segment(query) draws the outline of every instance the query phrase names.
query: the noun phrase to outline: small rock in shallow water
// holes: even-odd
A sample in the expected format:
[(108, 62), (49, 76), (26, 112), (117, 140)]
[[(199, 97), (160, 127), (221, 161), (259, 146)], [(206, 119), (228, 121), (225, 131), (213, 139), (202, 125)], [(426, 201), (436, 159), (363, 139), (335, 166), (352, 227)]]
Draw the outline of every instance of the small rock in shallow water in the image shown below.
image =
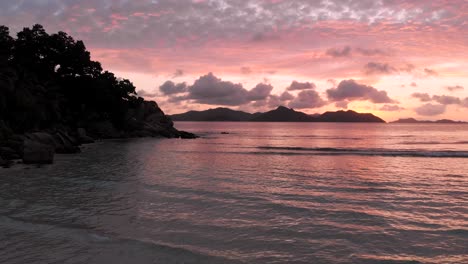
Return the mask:
[(194, 134), (189, 132), (183, 131), (179, 131), (179, 137), (185, 139), (194, 139), (199, 137)]

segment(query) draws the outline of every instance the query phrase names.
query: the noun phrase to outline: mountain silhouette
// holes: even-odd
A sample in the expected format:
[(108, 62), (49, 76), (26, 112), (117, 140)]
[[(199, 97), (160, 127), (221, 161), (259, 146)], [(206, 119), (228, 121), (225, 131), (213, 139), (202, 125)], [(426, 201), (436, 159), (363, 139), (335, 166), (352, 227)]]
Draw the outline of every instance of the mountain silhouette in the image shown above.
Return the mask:
[(369, 122), (384, 123), (386, 122), (382, 119), (372, 114), (368, 113), (358, 113), (354, 111), (350, 110), (346, 111), (339, 110), (341, 111), (331, 112), (326, 112), (321, 115), (317, 117), (317, 121), (320, 122)]
[(448, 119), (443, 119), (434, 121), (426, 120), (418, 120), (414, 118), (405, 118), (403, 119), (399, 119), (395, 121), (391, 122), (392, 123), (431, 123), (450, 124), (463, 124), (468, 122), (450, 120)]
[(279, 108), (263, 113), (258, 113), (252, 114), (241, 111), (237, 111), (226, 108), (219, 108), (202, 111), (190, 111), (185, 113), (173, 115), (170, 117), (175, 121), (238, 121), (261, 122), (370, 122), (385, 123), (385, 121), (375, 115), (368, 113), (359, 113), (350, 110), (346, 111), (327, 112), (322, 114), (317, 114), (311, 115), (282, 106), (277, 107)]
[(289, 108), (283, 106), (279, 106), (279, 107), (273, 110), (263, 113), (259, 114), (248, 121), (259, 122), (313, 122), (315, 118), (302, 112), (299, 112)]
[(203, 111), (191, 111), (181, 114), (171, 115), (171, 119), (175, 121), (248, 121), (252, 119), (253, 114), (247, 113), (242, 111), (238, 111), (227, 108), (223, 108), (219, 107), (221, 108), (210, 109)]

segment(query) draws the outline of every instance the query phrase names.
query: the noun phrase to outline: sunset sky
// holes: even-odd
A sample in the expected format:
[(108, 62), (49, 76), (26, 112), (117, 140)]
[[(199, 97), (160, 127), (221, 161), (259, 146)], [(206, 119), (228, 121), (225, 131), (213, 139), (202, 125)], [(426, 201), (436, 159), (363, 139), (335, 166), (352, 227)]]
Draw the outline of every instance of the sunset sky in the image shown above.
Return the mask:
[(142, 97), (156, 100), (167, 114), (173, 114), (190, 110), (200, 110), (221, 106), (253, 112), (269, 110), (282, 104), (307, 113), (320, 113), (328, 110), (351, 109), (361, 112), (372, 112), (388, 121), (408, 117), (433, 120), (445, 118), (468, 121), (468, 1), (464, 0), (316, 0), (78, 0), (18, 0), (0, 2), (0, 24), (8, 26), (13, 33), (37, 23), (42, 24), (49, 33), (65, 31), (75, 38), (83, 40), (91, 52), (93, 60), (101, 61), (104, 68), (132, 81)]

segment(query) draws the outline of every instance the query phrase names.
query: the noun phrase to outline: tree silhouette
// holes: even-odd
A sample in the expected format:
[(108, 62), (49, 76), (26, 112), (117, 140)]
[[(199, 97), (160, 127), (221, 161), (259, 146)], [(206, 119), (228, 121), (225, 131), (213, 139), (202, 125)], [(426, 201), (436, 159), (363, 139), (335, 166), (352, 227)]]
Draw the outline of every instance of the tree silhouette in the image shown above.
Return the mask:
[(103, 70), (100, 63), (91, 60), (91, 55), (82, 41), (76, 41), (64, 31), (49, 35), (41, 25), (37, 24), (30, 28), (25, 28), (17, 34), (16, 39), (10, 36), (8, 27), (0, 26), (0, 119), (9, 124), (16, 132), (22, 132), (47, 128), (59, 125), (71, 127), (95, 121), (109, 120), (117, 127), (124, 128), (125, 114), (129, 108), (135, 108), (142, 104), (143, 99), (137, 97), (134, 86), (129, 80), (117, 78), (113, 73)]
[(12, 53), (12, 49), (14, 44), (14, 40), (13, 39), (9, 34), (9, 28), (5, 26), (0, 26), (0, 63), (4, 64), (11, 59)]

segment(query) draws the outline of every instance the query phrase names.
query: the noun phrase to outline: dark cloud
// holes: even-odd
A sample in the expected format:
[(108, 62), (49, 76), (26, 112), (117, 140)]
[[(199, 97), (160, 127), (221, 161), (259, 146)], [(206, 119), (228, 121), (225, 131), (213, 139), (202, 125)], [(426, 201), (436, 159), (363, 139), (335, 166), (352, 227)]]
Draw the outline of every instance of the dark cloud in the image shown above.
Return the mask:
[(188, 98), (198, 103), (204, 104), (219, 105), (231, 105), (229, 106), (241, 105), (249, 102), (248, 97), (249, 93), (241, 84), (237, 84), (227, 81), (223, 81), (215, 76), (211, 73), (202, 76), (195, 81), (193, 85), (189, 87), (189, 93)]
[(347, 57), (351, 56), (351, 47), (347, 46), (344, 47), (340, 49), (335, 48), (327, 49), (326, 54), (332, 57)]
[(264, 99), (266, 100), (262, 100), (254, 101), (250, 102), (248, 105), (244, 105), (243, 108), (258, 108), (265, 107), (268, 103), (268, 99)]
[(446, 109), (446, 106), (441, 104), (434, 104), (428, 103), (414, 109), (417, 114), (424, 116), (434, 116), (439, 115), (445, 113)]
[(399, 111), (404, 110), (406, 109), (397, 105), (389, 105), (387, 104), (378, 109), (382, 111)]
[(419, 86), (414, 82), (413, 81), (410, 85), (410, 86), (415, 87)]
[(434, 95), (432, 98), (432, 100), (439, 103), (440, 104), (446, 105), (455, 104), (461, 104), (461, 99), (457, 97), (444, 95)]
[(387, 55), (387, 52), (384, 51), (379, 49), (373, 49), (357, 48), (358, 49), (354, 50), (362, 55), (367, 56), (386, 55)]
[(387, 52), (384, 51), (379, 49), (375, 49), (357, 48), (353, 49), (349, 46), (345, 46), (342, 48), (331, 48), (326, 51), (326, 55), (337, 58), (340, 57), (349, 57), (353, 55), (353, 53), (356, 53), (365, 56), (387, 55)]
[(454, 85), (456, 86), (446, 86), (445, 88), (450, 91), (455, 91), (464, 90), (464, 87), (459, 85)]
[(308, 82), (300, 83), (302, 82), (293, 81), (290, 86), (289, 86), (285, 89), (288, 91), (303, 90), (312, 89), (316, 88), (316, 85), (313, 83)]
[(300, 109), (307, 108), (318, 108), (323, 106), (327, 104), (326, 103), (315, 90), (304, 90), (299, 93), (296, 98), (294, 98), (291, 102), (290, 100), (289, 107), (292, 108)]
[(267, 98), (270, 94), (273, 88), (273, 86), (269, 84), (262, 83), (258, 83), (253, 89), (248, 92), (247, 99), (250, 101), (254, 101), (263, 100)]
[(172, 103), (179, 105), (184, 101), (188, 100), (189, 99), (187, 95), (181, 95), (179, 96), (175, 95), (171, 95), (167, 100), (167, 102)]
[(370, 62), (364, 66), (364, 70), (365, 74), (369, 75), (374, 74), (390, 74), (398, 71), (397, 70), (397, 69), (393, 67), (386, 63)]
[(436, 102), (443, 105), (462, 105), (463, 101), (459, 97), (444, 95), (435, 95), (431, 97), (429, 94), (425, 93), (413, 93), (411, 96), (418, 99), (422, 102)]
[(138, 90), (137, 93), (137, 95), (142, 97), (149, 98), (154, 98), (158, 96), (159, 95), (155, 92), (150, 92), (143, 90)]
[(265, 100), (265, 105), (266, 105), (270, 108), (275, 108), (279, 106), (280, 105), (282, 105), (282, 101), (281, 101), (279, 96), (275, 95), (271, 95), (268, 100)]
[[(73, 35), (81, 34), (88, 43), (91, 38), (92, 45), (101, 46), (113, 45), (117, 47), (166, 45), (170, 47), (175, 42), (181, 40), (190, 45), (197, 45), (199, 41), (209, 43), (213, 39), (233, 39), (237, 36), (251, 36), (249, 39), (259, 42), (276, 38), (282, 32), (276, 33), (280, 28), (288, 32), (292, 30), (309, 29), (311, 24), (324, 21), (352, 21), (377, 25), (381, 22), (420, 25), (424, 27), (431, 23), (435, 24), (443, 20), (444, 25), (451, 26), (456, 29), (463, 27), (464, 17), (456, 14), (443, 17), (439, 15), (450, 4), (437, 4), (420, 1), (371, 1), (353, 0), (345, 1), (339, 0), (317, 1), (304, 0), (284, 1), (249, 0), (241, 1), (205, 1), (183, 0), (174, 1), (166, 0), (129, 1), (125, 0), (118, 1), (72, 0), (63, 1), (53, 0), (4, 1), (0, 1), (0, 24), (13, 25), (16, 29), (36, 23), (41, 23), (52, 30), (71, 29)], [(365, 55), (380, 54), (379, 50), (355, 49)], [(452, 0), (450, 6), (464, 6), (465, 0)], [(404, 14), (400, 11), (404, 9)]]
[[(216, 105), (237, 106), (246, 104), (254, 101), (258, 101), (257, 105), (263, 103), (259, 101), (264, 101), (268, 99), (273, 88), (270, 84), (260, 83), (255, 86), (252, 90), (246, 90), (241, 84), (237, 84), (229, 81), (224, 81), (210, 73), (200, 77), (190, 86), (183, 90), (188, 93), (182, 96), (170, 96), (169, 101), (174, 102), (188, 100), (202, 104)], [(178, 86), (168, 81), (168, 90), (175, 94), (174, 89)], [(182, 90), (177, 90), (179, 94)], [(170, 95), (168, 92), (164, 94)]]
[(283, 101), (287, 101), (295, 99), (294, 98), (294, 96), (288, 92), (286, 91), (285, 91), (280, 95), (279, 100)]
[(426, 69), (425, 67), (424, 72), (427, 76), (438, 76), (438, 72), (434, 70), (427, 68)]
[(165, 95), (169, 95), (183, 93), (187, 91), (187, 87), (186, 83), (181, 83), (175, 84), (174, 82), (170, 81), (166, 81), (164, 84), (159, 87), (159, 90)]
[(359, 100), (363, 101), (366, 100), (370, 101), (374, 103), (396, 103), (388, 95), (386, 91), (378, 90), (376, 88), (362, 84), (360, 84), (353, 80), (344, 80), (339, 83), (337, 88), (328, 89), (326, 92), (328, 97), (331, 101), (350, 101)]
[(285, 100), (286, 101), (290, 101), (288, 100), (294, 99), (294, 96), (285, 91), (282, 95), (278, 96), (279, 95), (269, 95), (268, 98), (261, 100), (255, 101), (249, 105), (255, 108), (258, 108), (267, 106), (269, 109), (279, 107), (277, 106), (284, 105)]
[(432, 100), (431, 96), (429, 94), (425, 93), (415, 93), (411, 94), (411, 97), (419, 99), (422, 102), (428, 102)]
[(172, 78), (176, 78), (180, 77), (184, 75), (184, 71), (181, 69), (176, 69), (176, 70), (172, 76)]

